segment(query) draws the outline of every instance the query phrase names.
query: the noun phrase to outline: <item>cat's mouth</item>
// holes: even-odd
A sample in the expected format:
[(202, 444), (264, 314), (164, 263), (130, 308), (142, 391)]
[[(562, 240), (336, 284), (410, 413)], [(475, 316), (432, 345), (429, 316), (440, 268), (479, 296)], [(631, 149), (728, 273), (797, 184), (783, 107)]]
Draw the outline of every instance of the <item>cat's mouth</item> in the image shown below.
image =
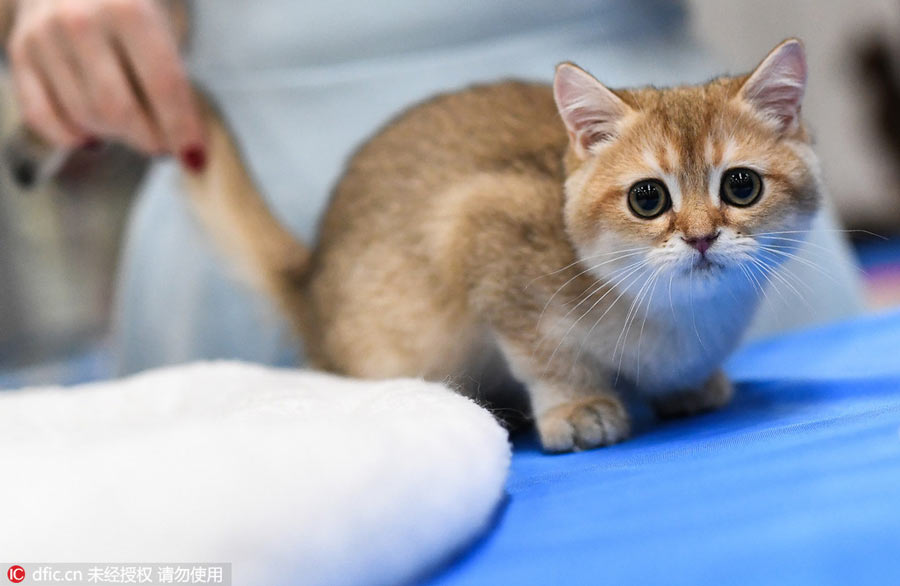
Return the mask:
[(710, 259), (706, 256), (702, 255), (688, 267), (687, 272), (713, 273), (724, 269), (724, 265), (720, 263)]

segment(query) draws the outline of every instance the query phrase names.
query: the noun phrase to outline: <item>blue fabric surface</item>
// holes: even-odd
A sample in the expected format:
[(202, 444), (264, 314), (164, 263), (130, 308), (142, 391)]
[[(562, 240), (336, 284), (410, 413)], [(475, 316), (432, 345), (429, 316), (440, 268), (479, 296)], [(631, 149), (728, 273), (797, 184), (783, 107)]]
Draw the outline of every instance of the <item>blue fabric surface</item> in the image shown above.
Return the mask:
[(14, 369), (0, 370), (0, 391), (35, 386), (60, 385), (72, 385), (96, 381), (110, 378), (113, 374), (111, 359), (108, 348), (103, 344), (94, 344), (88, 346), (81, 352), (63, 359), (22, 368)]
[[(855, 255), (859, 263), (864, 270), (886, 265), (895, 265), (900, 263), (900, 236), (895, 235), (888, 237), (882, 235), (878, 238), (874, 237), (867, 241), (855, 243), (854, 248)], [(883, 240), (880, 238), (887, 238)]]
[(734, 403), (721, 412), (667, 424), (644, 420), (633, 440), (610, 448), (561, 456), (544, 456), (530, 436), (517, 441), (505, 505), (492, 532), (430, 583), (436, 586), (528, 584), (756, 584), (900, 584), (900, 313), (891, 313), (787, 336), (749, 346), (731, 359), (727, 369), (740, 386)]
[[(506, 502), (492, 531), (461, 558), (430, 581), (431, 586), (529, 584), (753, 584), (843, 585), (900, 584), (900, 311), (780, 337), (746, 347), (729, 361), (728, 370), (740, 386), (734, 403), (720, 412), (678, 422), (656, 423), (642, 414), (634, 440), (610, 448), (562, 456), (543, 456), (532, 437), (517, 438)], [(106, 361), (101, 352), (87, 354), (67, 366), (66, 382), (96, 378)], [(34, 373), (0, 376), (0, 386), (11, 387), (40, 382)]]

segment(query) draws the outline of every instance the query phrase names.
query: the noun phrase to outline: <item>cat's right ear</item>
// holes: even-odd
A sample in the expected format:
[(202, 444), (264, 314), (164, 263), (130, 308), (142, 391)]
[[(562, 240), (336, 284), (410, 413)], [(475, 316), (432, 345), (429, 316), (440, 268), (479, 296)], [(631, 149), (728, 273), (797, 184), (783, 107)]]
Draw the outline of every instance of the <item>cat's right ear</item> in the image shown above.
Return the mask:
[(772, 122), (779, 131), (788, 132), (799, 124), (801, 105), (807, 82), (807, 65), (803, 43), (798, 39), (788, 39), (773, 49), (742, 85), (739, 96), (757, 112)]
[(630, 112), (630, 107), (619, 97), (584, 70), (569, 62), (557, 66), (553, 86), (555, 99), (559, 113), (567, 129), (576, 154), (582, 159), (588, 158), (594, 146), (614, 139), (618, 134), (622, 120)]

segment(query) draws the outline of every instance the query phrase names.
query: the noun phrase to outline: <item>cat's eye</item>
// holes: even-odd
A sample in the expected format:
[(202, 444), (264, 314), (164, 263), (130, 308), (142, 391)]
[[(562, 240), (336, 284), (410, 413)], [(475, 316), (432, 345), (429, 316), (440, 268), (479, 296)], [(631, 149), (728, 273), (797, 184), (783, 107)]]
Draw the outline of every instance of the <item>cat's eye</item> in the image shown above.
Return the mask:
[(733, 206), (742, 207), (750, 206), (758, 200), (762, 192), (762, 181), (760, 177), (755, 171), (745, 168), (734, 168), (726, 171), (723, 175), (720, 190), (720, 196), (723, 201)]
[(632, 186), (629, 191), (628, 198), (629, 207), (638, 216), (645, 219), (649, 219), (654, 218), (660, 215), (668, 209), (670, 205), (670, 200), (668, 192), (664, 184), (656, 180), (649, 179), (640, 181)]

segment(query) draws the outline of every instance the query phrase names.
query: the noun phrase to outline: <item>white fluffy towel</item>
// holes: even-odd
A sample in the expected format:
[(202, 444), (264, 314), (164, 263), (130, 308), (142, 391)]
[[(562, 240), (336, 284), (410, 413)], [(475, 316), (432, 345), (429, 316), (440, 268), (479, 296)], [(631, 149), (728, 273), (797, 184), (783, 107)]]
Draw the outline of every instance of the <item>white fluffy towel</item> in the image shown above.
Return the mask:
[(441, 385), (417, 380), (365, 382), (308, 372), (275, 369), (223, 361), (163, 369), (121, 380), (64, 388), (34, 388), (0, 393), (0, 552), (6, 562), (154, 563), (159, 562), (231, 562), (234, 585), (368, 585), (405, 583), (436, 567), (487, 528), (503, 492), (511, 454), (506, 433), (485, 410)]

